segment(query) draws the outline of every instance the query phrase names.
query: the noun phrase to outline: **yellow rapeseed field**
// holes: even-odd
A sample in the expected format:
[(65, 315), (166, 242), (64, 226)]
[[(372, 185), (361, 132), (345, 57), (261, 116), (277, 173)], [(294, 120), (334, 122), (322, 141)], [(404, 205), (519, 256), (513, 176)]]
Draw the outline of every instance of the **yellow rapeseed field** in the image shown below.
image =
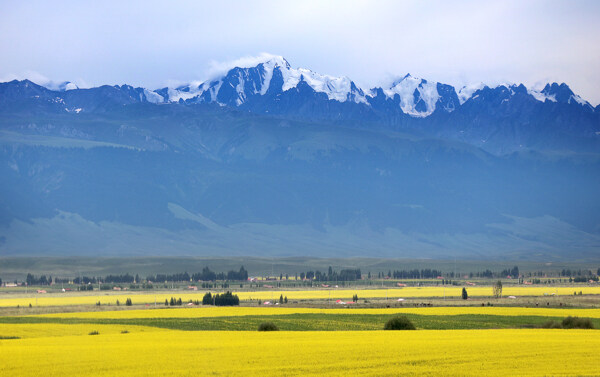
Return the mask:
[(132, 318), (191, 318), (237, 316), (254, 316), (261, 315), (265, 316), (310, 313), (337, 314), (385, 314), (406, 313), (437, 316), (470, 314), (483, 315), (514, 316), (537, 316), (560, 317), (575, 316), (593, 318), (600, 318), (600, 309), (569, 309), (547, 308), (501, 307), (416, 307), (398, 308), (372, 309), (339, 308), (334, 309), (274, 307), (201, 307), (134, 310), (91, 312), (59, 313), (41, 315), (35, 315), (41, 317), (79, 318), (118, 319)]
[(102, 334), (119, 334), (123, 331), (128, 331), (129, 333), (148, 332), (161, 332), (168, 331), (160, 328), (131, 325), (110, 325), (88, 324), (47, 324), (43, 323), (27, 324), (8, 324), (0, 323), (0, 337), (38, 338), (41, 337), (58, 337), (78, 335), (87, 335), (91, 332), (96, 331)]
[(10, 340), (0, 340), (0, 375), (5, 376), (189, 376), (205, 375), (282, 376), (305, 375), (334, 376), (487, 376), (600, 375), (600, 361), (595, 354), (600, 345), (600, 338), (595, 330), (463, 330), (336, 332), (189, 332), (172, 330), (160, 332), (66, 336), (59, 338), (46, 337)]
[[(462, 287), (406, 287), (404, 288), (378, 289), (330, 289), (296, 290), (282, 291), (278, 290), (270, 291), (246, 291), (234, 292), (243, 300), (253, 300), (270, 301), (279, 299), (280, 295), (287, 296), (289, 300), (330, 299), (334, 301), (338, 299), (345, 300), (350, 300), (355, 293), (360, 299), (377, 298), (395, 299), (399, 298), (436, 297), (461, 297)], [(137, 292), (121, 292), (117, 294), (99, 291), (95, 294), (57, 293), (21, 295), (17, 294), (8, 294), (0, 296), (0, 307), (28, 306), (30, 304), (34, 306), (92, 305), (99, 301), (102, 305), (115, 305), (118, 299), (122, 305), (127, 297), (131, 297), (135, 304), (162, 304), (171, 297), (180, 298), (185, 302), (192, 300), (202, 300), (203, 292), (190, 293), (186, 291), (160, 292), (156, 294)], [(504, 287), (502, 296), (532, 296), (573, 295), (574, 291), (581, 292), (586, 295), (591, 294), (600, 294), (600, 286), (570, 287), (553, 287), (520, 286), (516, 287)], [(475, 286), (467, 288), (470, 297), (492, 297), (492, 287)]]

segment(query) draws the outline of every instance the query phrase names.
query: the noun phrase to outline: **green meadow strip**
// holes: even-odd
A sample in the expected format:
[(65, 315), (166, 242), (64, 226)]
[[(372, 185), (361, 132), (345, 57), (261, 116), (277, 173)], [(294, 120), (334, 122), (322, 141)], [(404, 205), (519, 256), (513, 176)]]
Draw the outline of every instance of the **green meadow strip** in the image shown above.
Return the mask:
[[(380, 315), (362, 314), (293, 314), (289, 315), (243, 316), (196, 318), (162, 318), (116, 319), (72, 318), (38, 317), (31, 316), (23, 317), (0, 317), (0, 323), (48, 323), (71, 324), (116, 324), (145, 326), (188, 331), (240, 331), (255, 330), (262, 322), (272, 322), (278, 326), (280, 330), (295, 331), (321, 331), (380, 330), (393, 314)], [(435, 330), (517, 328), (537, 327), (550, 320), (562, 321), (563, 317), (529, 316), (462, 315), (441, 316), (405, 314), (419, 329)], [(600, 319), (592, 319), (595, 327), (600, 329)]]

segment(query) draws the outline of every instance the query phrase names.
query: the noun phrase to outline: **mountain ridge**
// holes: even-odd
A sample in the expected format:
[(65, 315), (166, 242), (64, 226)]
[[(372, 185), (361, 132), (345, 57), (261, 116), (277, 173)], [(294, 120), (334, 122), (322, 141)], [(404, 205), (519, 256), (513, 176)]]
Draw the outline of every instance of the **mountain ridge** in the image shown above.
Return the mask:
[[(600, 209), (597, 197), (600, 185), (600, 114), (563, 84), (549, 84), (535, 91), (522, 85), (474, 86), (463, 90), (406, 75), (386, 87), (364, 92), (348, 78), (336, 78), (299, 69), (294, 71), (284, 59), (271, 65), (229, 70), (220, 79), (154, 91), (121, 84), (79, 90), (65, 83), (52, 90), (25, 80), (0, 84), (0, 241), (2, 255), (280, 255), (415, 257), (533, 260), (597, 260), (600, 243)], [(175, 94), (171, 103), (160, 99)]]
[[(516, 91), (525, 89), (528, 95), (541, 102), (548, 101), (566, 103), (575, 102), (595, 112), (596, 108), (576, 94), (564, 83), (547, 83), (542, 90), (527, 88), (522, 84), (501, 84), (494, 86), (483, 84), (468, 87), (456, 88), (451, 85), (414, 77), (409, 74), (394, 80), (386, 87), (361, 88), (347, 76), (337, 77), (320, 74), (304, 68), (294, 69), (283, 56), (270, 56), (252, 67), (233, 67), (224, 74), (199, 83), (180, 85), (176, 87), (165, 87), (153, 90), (141, 87), (135, 87), (125, 84), (111, 86), (118, 89), (133, 90), (139, 94), (144, 93), (139, 98), (139, 102), (163, 103), (184, 101), (192, 103), (209, 102), (231, 106), (242, 106), (251, 95), (281, 94), (303, 83), (315, 92), (326, 94), (329, 101), (361, 103), (371, 106), (374, 98), (383, 94), (386, 99), (398, 102), (402, 112), (409, 115), (420, 117), (428, 116), (438, 109), (437, 102), (442, 101), (442, 110), (449, 112), (476, 96), (484, 89), (497, 89), (508, 90), (512, 95)], [(110, 86), (106, 85), (83, 89), (68, 81), (57, 84), (51, 81), (46, 87), (26, 79), (0, 83), (4, 85), (20, 83), (27, 85), (34, 84), (55, 92), (67, 92), (75, 90), (91, 90)]]

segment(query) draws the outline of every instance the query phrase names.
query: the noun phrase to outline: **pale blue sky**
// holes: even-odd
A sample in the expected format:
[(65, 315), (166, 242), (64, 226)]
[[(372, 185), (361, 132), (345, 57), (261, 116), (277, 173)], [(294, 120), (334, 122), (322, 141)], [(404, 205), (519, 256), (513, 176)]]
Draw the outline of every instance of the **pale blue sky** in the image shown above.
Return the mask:
[(2, 54), (0, 81), (26, 77), (42, 82), (44, 77), (57, 81), (69, 80), (88, 85), (128, 83), (155, 89), (170, 83), (205, 79), (220, 63), (265, 52), (286, 57), (292, 66), (309, 68), (320, 73), (347, 76), (365, 88), (378, 85), (409, 72), (413, 75), (458, 86), (470, 83), (522, 82), (531, 87), (547, 81), (567, 82), (574, 91), (595, 105), (600, 102), (600, 2), (596, 1), (398, 1), (221, 1), (217, 2), (129, 1), (4, 1), (0, 2), (0, 47)]

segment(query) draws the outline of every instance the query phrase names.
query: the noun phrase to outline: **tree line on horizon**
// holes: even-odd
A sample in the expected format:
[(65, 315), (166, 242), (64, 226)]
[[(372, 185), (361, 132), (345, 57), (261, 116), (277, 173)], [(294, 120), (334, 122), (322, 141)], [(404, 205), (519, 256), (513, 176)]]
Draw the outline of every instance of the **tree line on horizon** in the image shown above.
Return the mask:
[[(225, 272), (213, 272), (209, 267), (205, 267), (199, 272), (191, 274), (187, 272), (170, 274), (162, 274), (148, 275), (144, 281), (149, 282), (204, 282), (227, 281), (247, 281), (249, 276), (248, 271), (242, 265), (238, 271), (232, 270)], [(74, 284), (79, 285), (102, 284), (139, 284), (143, 281), (138, 274), (134, 275), (128, 273), (122, 274), (112, 274), (101, 277), (78, 276), (72, 279), (62, 278), (54, 278), (50, 275), (45, 274), (38, 276), (28, 273), (24, 282), (28, 285)], [(295, 274), (294, 280), (308, 280), (320, 282), (335, 282), (354, 281), (364, 279), (360, 269), (344, 269), (337, 271), (330, 266), (326, 272), (312, 270)], [(375, 275), (368, 272), (366, 279), (435, 279), (441, 277), (455, 278), (461, 276), (452, 272), (444, 274), (441, 270), (433, 269), (413, 269), (411, 270), (390, 270), (386, 273), (382, 271)], [(538, 276), (547, 276), (543, 271), (535, 272), (521, 273), (517, 265), (512, 268), (503, 270), (499, 272), (494, 272), (489, 269), (484, 271), (472, 272), (464, 275), (470, 278), (504, 278), (508, 276), (515, 278)], [(579, 270), (563, 269), (557, 272), (559, 277), (569, 277), (569, 282), (586, 282), (590, 280), (596, 281), (600, 275), (600, 267), (595, 272), (591, 270)], [(289, 274), (279, 274), (279, 280), (289, 280)], [(272, 277), (265, 280), (277, 280), (277, 277)], [(147, 283), (144, 288), (153, 287)], [(0, 279), (0, 285), (2, 285), (2, 279)]]

